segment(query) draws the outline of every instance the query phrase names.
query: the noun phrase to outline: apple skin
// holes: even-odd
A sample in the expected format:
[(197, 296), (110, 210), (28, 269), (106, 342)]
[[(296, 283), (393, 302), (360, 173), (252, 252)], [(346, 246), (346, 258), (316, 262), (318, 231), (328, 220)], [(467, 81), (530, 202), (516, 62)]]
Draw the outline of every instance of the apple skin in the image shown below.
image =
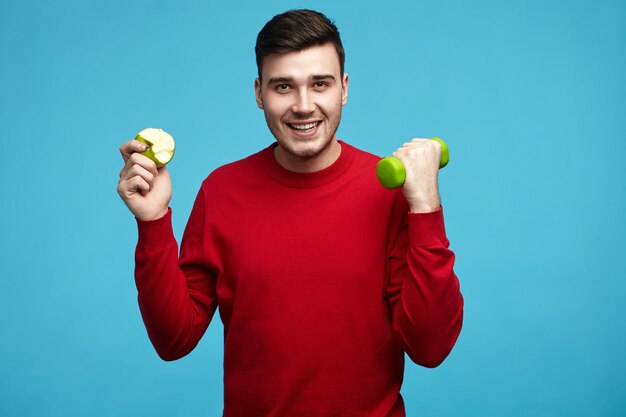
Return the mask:
[[(406, 179), (406, 171), (401, 161), (397, 158), (393, 156), (389, 156), (380, 160), (376, 168), (376, 172), (380, 183), (387, 189), (395, 189), (403, 186)], [(449, 162), (449, 150), (447, 145), (440, 137), (432, 137), (431, 140), (435, 140), (441, 144), (442, 148), (440, 163), (439, 167), (440, 169), (446, 166)]]
[(162, 167), (169, 163), (173, 159), (175, 152), (175, 145), (170, 159), (164, 163), (158, 160), (152, 148), (153, 143), (147, 139), (141, 136), (141, 132), (135, 136), (135, 140), (148, 145), (147, 149), (140, 153), (150, 159), (155, 163), (158, 168)]
[(167, 163), (163, 163), (158, 160), (155, 155), (151, 147), (152, 144), (148, 141), (146, 140), (142, 137), (138, 135), (134, 139), (145, 144), (149, 147), (144, 151), (140, 153), (153, 161), (156, 165), (159, 168), (164, 166), (168, 163), (170, 162), (173, 157), (173, 153), (171, 158)]

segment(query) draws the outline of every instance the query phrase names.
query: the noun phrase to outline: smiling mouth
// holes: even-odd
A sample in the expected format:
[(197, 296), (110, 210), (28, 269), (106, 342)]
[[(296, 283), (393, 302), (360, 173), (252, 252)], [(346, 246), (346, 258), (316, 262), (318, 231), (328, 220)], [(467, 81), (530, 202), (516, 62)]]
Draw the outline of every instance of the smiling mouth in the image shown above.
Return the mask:
[(303, 123), (286, 123), (290, 128), (298, 132), (304, 133), (309, 132), (315, 129), (315, 128), (322, 122), (318, 121), (317, 122)]

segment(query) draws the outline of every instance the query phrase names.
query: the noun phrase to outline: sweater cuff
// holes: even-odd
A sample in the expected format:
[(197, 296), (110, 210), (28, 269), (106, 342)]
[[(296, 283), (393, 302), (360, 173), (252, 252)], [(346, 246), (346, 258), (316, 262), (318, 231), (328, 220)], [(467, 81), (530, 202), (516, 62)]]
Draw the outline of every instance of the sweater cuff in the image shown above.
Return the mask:
[(423, 247), (443, 244), (447, 246), (448, 242), (445, 229), (443, 213), (443, 209), (441, 206), (438, 210), (428, 213), (413, 213), (409, 212), (409, 239), (410, 245), (415, 246)]
[(168, 210), (166, 214), (160, 218), (152, 220), (146, 221), (136, 218), (138, 229), (138, 245), (148, 246), (152, 247), (165, 245), (171, 242), (172, 239), (175, 239), (173, 231), (171, 218), (172, 216), (172, 210), (168, 206)]

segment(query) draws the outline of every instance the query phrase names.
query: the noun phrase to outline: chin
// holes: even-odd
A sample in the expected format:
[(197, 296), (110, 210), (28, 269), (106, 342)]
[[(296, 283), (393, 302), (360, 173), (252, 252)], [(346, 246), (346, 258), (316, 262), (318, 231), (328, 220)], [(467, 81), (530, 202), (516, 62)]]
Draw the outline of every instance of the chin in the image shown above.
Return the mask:
[(331, 145), (331, 140), (326, 140), (322, 142), (304, 143), (300, 143), (292, 144), (294, 143), (281, 144), (281, 147), (287, 152), (301, 159), (312, 159), (318, 156), (324, 152)]

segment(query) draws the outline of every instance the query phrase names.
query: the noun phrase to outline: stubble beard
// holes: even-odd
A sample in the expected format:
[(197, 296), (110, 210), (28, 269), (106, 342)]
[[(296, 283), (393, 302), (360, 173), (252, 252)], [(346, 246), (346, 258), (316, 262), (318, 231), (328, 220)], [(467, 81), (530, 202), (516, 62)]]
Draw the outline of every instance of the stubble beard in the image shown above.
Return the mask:
[(323, 132), (323, 141), (315, 141), (311, 144), (307, 144), (305, 146), (295, 148), (289, 140), (279, 140), (279, 134), (280, 130), (272, 124), (266, 115), (266, 120), (268, 127), (282, 149), (292, 156), (304, 161), (309, 161), (323, 154), (330, 149), (341, 119), (341, 109), (337, 119), (332, 121), (328, 119), (323, 119), (323, 128), (327, 127), (331, 130), (327, 132)]

